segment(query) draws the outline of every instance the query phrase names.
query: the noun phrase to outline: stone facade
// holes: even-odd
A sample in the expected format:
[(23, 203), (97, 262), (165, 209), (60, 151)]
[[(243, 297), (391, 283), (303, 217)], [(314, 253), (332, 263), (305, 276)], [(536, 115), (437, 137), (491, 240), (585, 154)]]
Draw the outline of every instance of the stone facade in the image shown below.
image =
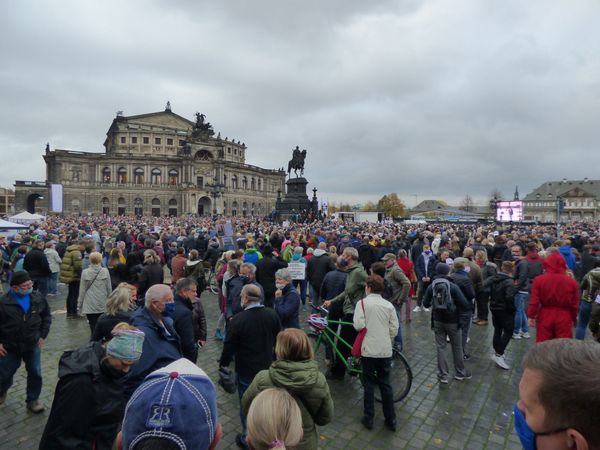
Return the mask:
[(558, 201), (562, 200), (564, 205), (560, 212), (560, 222), (567, 222), (590, 221), (598, 220), (600, 216), (599, 202), (600, 198), (600, 180), (591, 180), (587, 179), (575, 180), (549, 181), (536, 188), (523, 199), (525, 219), (543, 222), (556, 222), (558, 213)]
[[(270, 214), (275, 205), (278, 190), (283, 190), (286, 174), (281, 170), (265, 169), (245, 164), (247, 145), (232, 139), (215, 136), (211, 125), (199, 113), (195, 123), (173, 113), (168, 106), (166, 111), (126, 117), (119, 115), (113, 120), (104, 143), (106, 153), (91, 153), (47, 148), (44, 157), (47, 169), (47, 184), (62, 184), (64, 189), (64, 214), (87, 213), (117, 215), (131, 214), (140, 215), (153, 215), (212, 214), (264, 216)], [(26, 189), (31, 190), (32, 182), (16, 181), (17, 210), (26, 209)], [(42, 212), (48, 202), (40, 201), (37, 206)], [(218, 190), (214, 185), (221, 185)]]

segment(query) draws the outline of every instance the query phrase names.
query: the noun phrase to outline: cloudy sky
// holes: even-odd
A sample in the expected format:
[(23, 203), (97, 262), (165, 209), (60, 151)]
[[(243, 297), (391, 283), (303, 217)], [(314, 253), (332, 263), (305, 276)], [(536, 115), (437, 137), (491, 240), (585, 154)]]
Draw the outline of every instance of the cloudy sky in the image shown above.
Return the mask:
[(510, 197), (516, 184), (523, 194), (548, 179), (597, 179), (600, 106), (600, 4), (596, 1), (448, 0), (364, 1), (242, 1), (151, 0), (141, 1), (54, 1), (6, 0), (0, 2), (0, 186), (11, 186), (15, 179), (45, 180), (42, 152), (47, 141), (54, 147), (101, 153), (106, 131), (118, 109), (129, 115), (160, 111), (169, 99), (175, 112), (192, 120), (194, 112), (201, 111), (221, 134), (247, 143), (247, 163), (272, 168), (286, 165), (294, 146), (308, 149), (306, 176), (328, 201), (375, 201), (385, 193), (396, 192), (409, 206), (430, 197), (457, 203), (467, 194), (484, 203), (494, 187)]

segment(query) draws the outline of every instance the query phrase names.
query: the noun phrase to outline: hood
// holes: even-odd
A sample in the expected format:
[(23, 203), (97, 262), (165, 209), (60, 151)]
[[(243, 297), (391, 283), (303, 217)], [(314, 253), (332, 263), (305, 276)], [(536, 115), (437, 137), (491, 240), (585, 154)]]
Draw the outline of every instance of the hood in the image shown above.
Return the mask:
[(544, 260), (544, 267), (545, 271), (549, 273), (553, 273), (558, 274), (556, 273), (564, 274), (567, 268), (565, 260), (561, 254), (557, 253), (553, 253)]
[(197, 260), (193, 261), (187, 260), (186, 262), (186, 266), (194, 266), (199, 263), (201, 262), (201, 260)]
[(211, 242), (209, 245), (209, 247), (213, 248), (217, 248), (219, 247), (219, 243), (217, 242)]
[(320, 372), (317, 364), (315, 360), (299, 361), (292, 361), (278, 360), (273, 362), (269, 370), (270, 377), (275, 384), (283, 387), (290, 392), (295, 393), (310, 390), (317, 383)]
[(595, 268), (588, 272), (588, 275), (596, 282), (600, 282), (600, 268)]
[(572, 255), (571, 247), (564, 245), (566, 246), (561, 246), (559, 249), (560, 254), (566, 257)]
[(245, 253), (249, 254), (253, 254), (257, 253), (257, 249), (255, 248), (247, 248), (245, 251)]
[(316, 249), (313, 254), (314, 254), (315, 257), (318, 257), (323, 255), (327, 253), (325, 250), (321, 249)]
[(497, 272), (493, 277), (494, 282), (496, 282), (496, 283), (508, 278), (512, 278), (511, 276), (507, 274), (502, 272)]
[(83, 347), (76, 350), (64, 353), (59, 362), (58, 374), (59, 378), (69, 375), (85, 373), (92, 373), (95, 377), (100, 374), (100, 367), (99, 362), (105, 352), (103, 348), (99, 342), (92, 342)]
[(294, 253), (292, 257), (292, 258), (294, 261), (298, 261), (302, 259), (302, 255)]

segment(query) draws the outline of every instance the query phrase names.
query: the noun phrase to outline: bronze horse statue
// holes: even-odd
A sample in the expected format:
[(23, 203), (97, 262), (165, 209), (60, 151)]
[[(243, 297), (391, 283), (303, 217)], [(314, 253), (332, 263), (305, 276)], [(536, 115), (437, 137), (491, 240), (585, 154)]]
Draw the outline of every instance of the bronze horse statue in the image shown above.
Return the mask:
[(298, 179), (298, 170), (300, 170), (300, 176), (302, 176), (304, 171), (304, 165), (307, 152), (306, 150), (299, 151), (299, 146), (295, 146), (297, 147), (293, 150), (293, 155), (291, 159), (288, 164), (288, 176), (291, 172), (293, 170)]

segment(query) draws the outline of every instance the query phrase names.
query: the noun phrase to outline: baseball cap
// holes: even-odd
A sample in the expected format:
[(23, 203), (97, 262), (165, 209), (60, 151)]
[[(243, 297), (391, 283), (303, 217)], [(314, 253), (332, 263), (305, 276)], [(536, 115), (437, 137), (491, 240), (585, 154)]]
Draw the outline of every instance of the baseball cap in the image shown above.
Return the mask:
[(382, 261), (395, 260), (396, 258), (396, 256), (392, 253), (386, 253), (381, 259)]
[(122, 430), (122, 449), (134, 449), (137, 444), (147, 438), (160, 438), (171, 442), (181, 449), (208, 449), (217, 435), (218, 419), (215, 386), (204, 371), (184, 357), (164, 367), (152, 372), (134, 392), (126, 407)]

